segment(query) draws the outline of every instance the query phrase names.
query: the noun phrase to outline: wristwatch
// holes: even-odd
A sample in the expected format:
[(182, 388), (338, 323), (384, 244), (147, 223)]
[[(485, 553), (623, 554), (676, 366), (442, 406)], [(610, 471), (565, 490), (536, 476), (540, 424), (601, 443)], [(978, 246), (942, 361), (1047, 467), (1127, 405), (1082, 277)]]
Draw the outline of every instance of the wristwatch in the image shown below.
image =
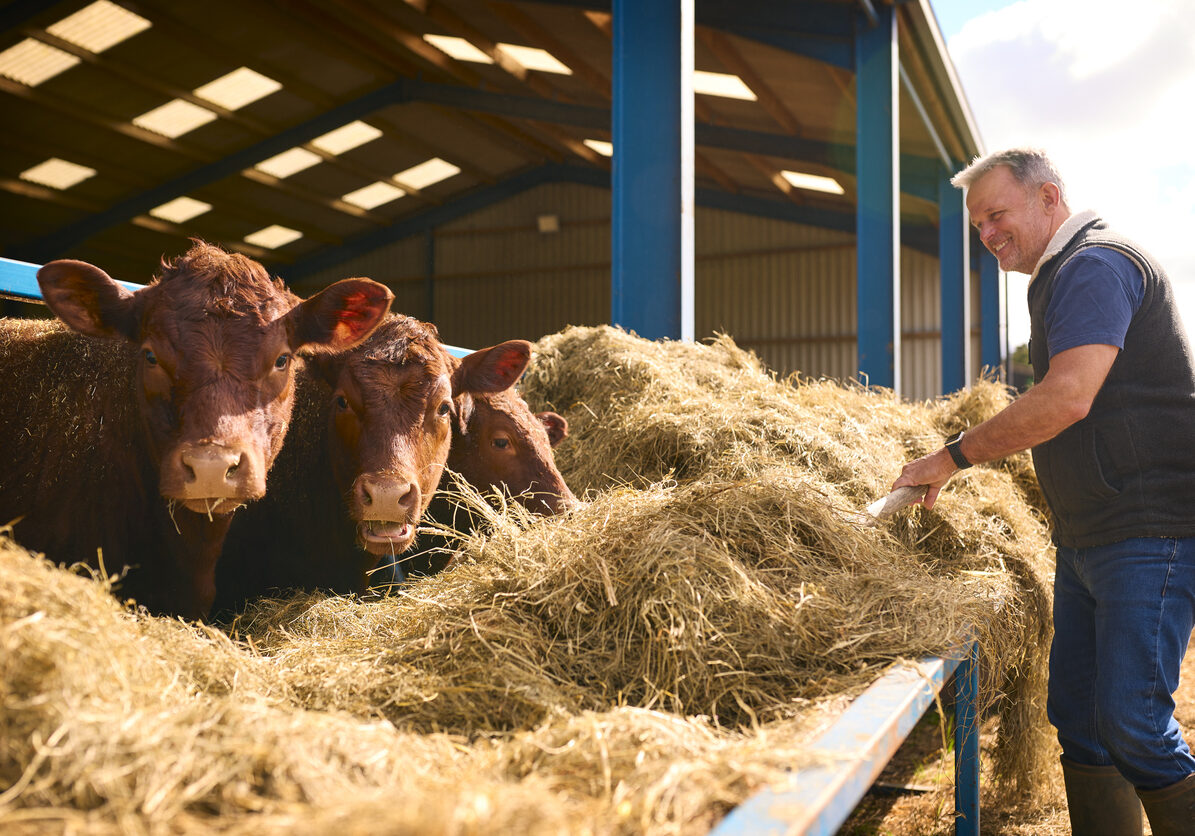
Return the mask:
[(965, 456), (961, 450), (961, 440), (964, 436), (964, 432), (960, 431), (946, 441), (945, 447), (958, 469), (965, 469), (971, 467), (972, 463)]

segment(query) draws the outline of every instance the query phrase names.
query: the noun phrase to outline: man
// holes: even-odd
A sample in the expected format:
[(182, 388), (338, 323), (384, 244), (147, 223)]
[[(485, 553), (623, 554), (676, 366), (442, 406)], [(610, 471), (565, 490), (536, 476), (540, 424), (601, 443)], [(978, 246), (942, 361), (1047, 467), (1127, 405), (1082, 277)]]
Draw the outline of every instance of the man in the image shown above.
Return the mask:
[(1173, 695), (1195, 618), (1195, 369), (1169, 281), (1158, 262), (1090, 212), (1071, 213), (1062, 180), (1044, 152), (1014, 148), (976, 160), (951, 181), (967, 191), (966, 204), (974, 226), (1003, 269), (1029, 274), (1030, 356), (1037, 384), (998, 414), (948, 442), (946, 447), (907, 464), (893, 486), (928, 485), (923, 504), (932, 508), (942, 487), (957, 470), (1031, 448), (1037, 476), (1050, 507), (1057, 557), (1047, 715), (1058, 732), (1072, 830), (1076, 834), (1142, 834), (1141, 800), (1155, 835), (1195, 834), (1195, 761), (1173, 717)]

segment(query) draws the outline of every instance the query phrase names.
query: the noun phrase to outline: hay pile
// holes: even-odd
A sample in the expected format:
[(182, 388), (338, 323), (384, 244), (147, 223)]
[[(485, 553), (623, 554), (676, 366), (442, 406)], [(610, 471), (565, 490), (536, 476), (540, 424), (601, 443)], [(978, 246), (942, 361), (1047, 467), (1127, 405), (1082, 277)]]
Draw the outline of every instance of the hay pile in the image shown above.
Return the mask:
[(515, 504), (492, 509), (475, 496), (471, 503), (490, 525), (464, 542), (454, 569), (421, 582), (401, 596), (365, 600), (309, 595), (258, 603), (225, 632), (125, 611), (96, 580), (69, 575), (0, 540), (0, 829), (63, 827), (80, 832), (202, 832), (699, 833), (763, 785), (780, 783), (819, 724), (895, 659), (945, 651), (967, 625), (981, 625), (987, 699), (1001, 710), (1001, 775), (1032, 776), (1048, 751), (1041, 700), (1042, 655), (1048, 645), (1048, 544), (1026, 461), (960, 473), (931, 512), (910, 508), (882, 528), (862, 527), (856, 511), (884, 493), (905, 459), (938, 447), (945, 432), (981, 420), (1008, 401), (1003, 389), (989, 382), (944, 402), (909, 405), (890, 395), (824, 381), (777, 381), (726, 338), (709, 346), (648, 343), (611, 328), (571, 328), (540, 341), (523, 393), (534, 409), (553, 409), (567, 416), (573, 434), (556, 452), (562, 473), (587, 504), (561, 519), (531, 519)]

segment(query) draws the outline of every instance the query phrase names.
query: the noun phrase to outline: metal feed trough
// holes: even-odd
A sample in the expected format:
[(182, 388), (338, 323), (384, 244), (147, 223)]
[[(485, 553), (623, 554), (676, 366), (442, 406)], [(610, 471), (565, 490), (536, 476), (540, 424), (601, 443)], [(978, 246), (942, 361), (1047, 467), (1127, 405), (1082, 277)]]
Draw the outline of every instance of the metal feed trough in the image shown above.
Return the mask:
[[(956, 836), (979, 836), (979, 750), (977, 704), (978, 678), (978, 648), (971, 640), (946, 657), (928, 657), (915, 664), (896, 665), (850, 704), (833, 725), (811, 743), (810, 752), (823, 764), (794, 771), (787, 789), (761, 791), (728, 814), (712, 831), (712, 836), (827, 836), (836, 832), (949, 680), (954, 683)], [(0, 257), (0, 297), (29, 302), (43, 302), (35, 276), (40, 265)], [(469, 354), (469, 350), (448, 346), (451, 353), (459, 357)], [(135, 290), (139, 285), (122, 281), (122, 285)]]

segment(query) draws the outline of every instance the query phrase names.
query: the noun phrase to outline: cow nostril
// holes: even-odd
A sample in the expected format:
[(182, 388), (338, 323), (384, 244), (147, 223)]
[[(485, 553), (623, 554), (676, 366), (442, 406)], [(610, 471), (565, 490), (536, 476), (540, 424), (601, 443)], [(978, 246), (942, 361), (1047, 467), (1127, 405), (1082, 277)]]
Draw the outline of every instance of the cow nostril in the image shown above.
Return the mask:
[(229, 466), (225, 474), (226, 478), (230, 478), (234, 476), (239, 469), (240, 465), (239, 463), (235, 463)]
[(188, 464), (184, 463), (183, 466), (185, 479), (188, 483), (196, 481), (196, 474), (193, 468)]

